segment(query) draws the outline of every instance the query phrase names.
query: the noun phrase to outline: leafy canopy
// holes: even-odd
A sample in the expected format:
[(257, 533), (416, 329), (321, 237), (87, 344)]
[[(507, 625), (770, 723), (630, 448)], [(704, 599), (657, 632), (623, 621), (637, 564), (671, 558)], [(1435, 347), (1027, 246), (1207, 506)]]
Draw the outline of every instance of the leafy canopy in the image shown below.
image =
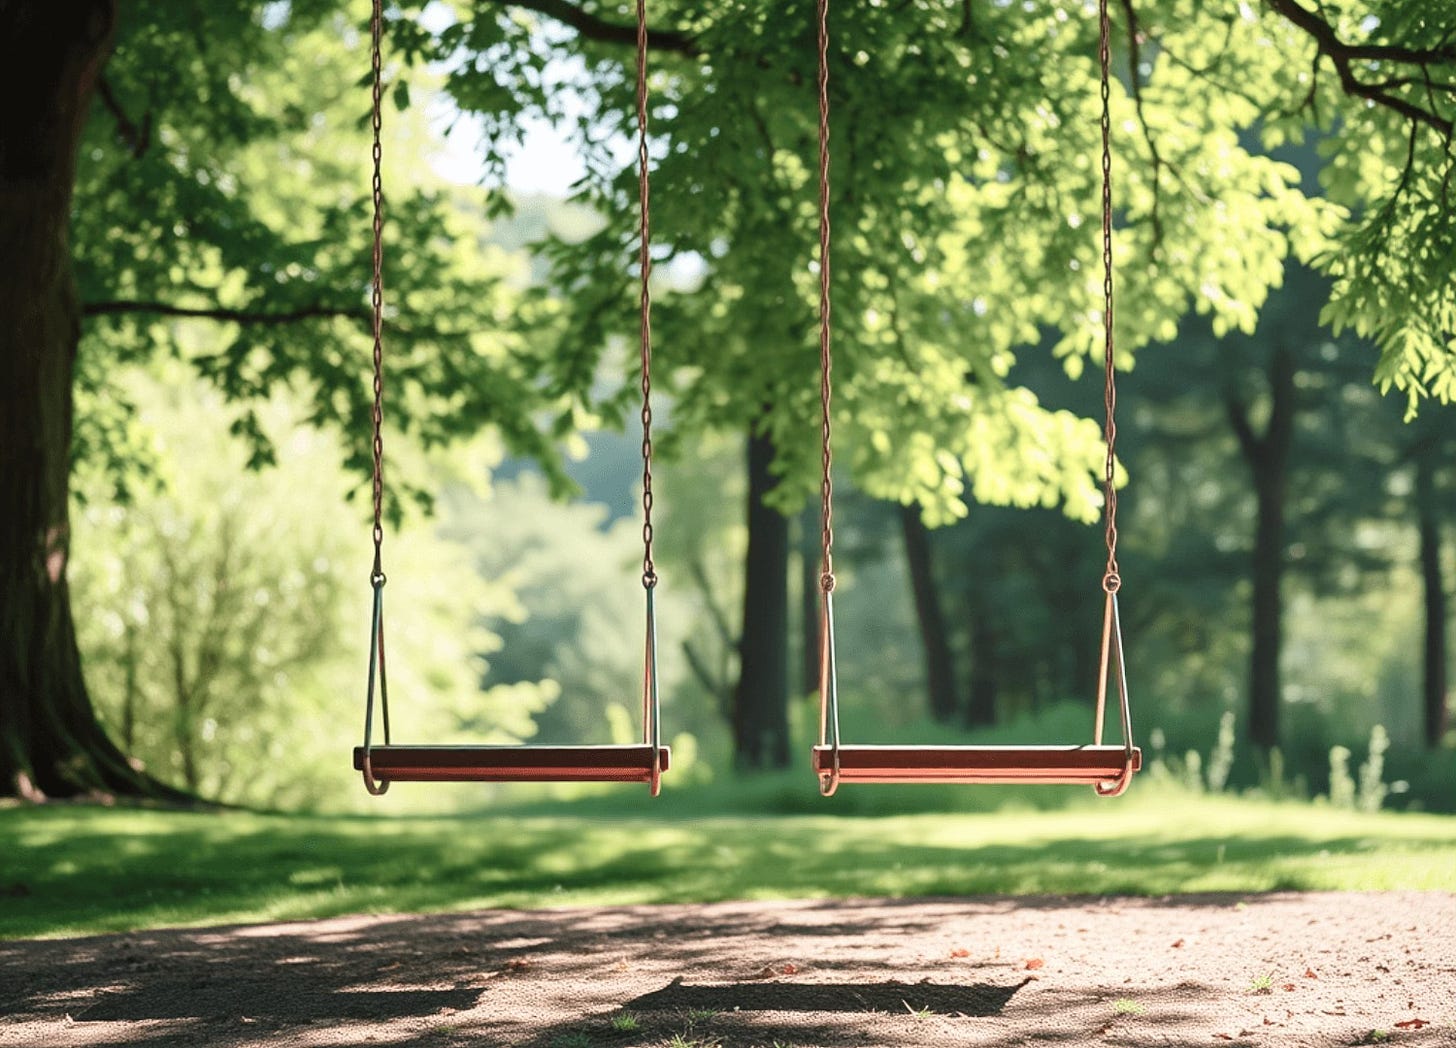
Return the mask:
[[(964, 514), (967, 500), (1052, 505), (1087, 519), (1097, 508), (1098, 426), (1043, 405), (1015, 380), (1014, 363), (1049, 332), (1069, 373), (1098, 358), (1100, 318), (1096, 7), (1085, 0), (984, 3), (836, 3), (831, 13), (836, 412), (841, 454), (870, 492), (924, 504), (933, 520)], [(1189, 312), (1208, 314), (1216, 331), (1249, 330), (1292, 256), (1333, 278), (1325, 321), (1375, 339), (1380, 386), (1447, 400), (1456, 392), (1456, 221), (1449, 203), (1456, 90), (1456, 3), (1415, 0), (1347, 0), (1306, 9), (1298, 0), (1212, 5), (1189, 0), (1131, 0), (1113, 5), (1117, 78), (1112, 94), (1121, 363), (1152, 342), (1172, 342)], [(298, 317), (295, 324), (240, 324), (235, 343), (197, 363), (230, 396), (247, 401), (279, 382), (305, 387), (317, 421), (368, 431), (360, 344), (367, 290), (365, 160), (358, 127), (367, 39), (337, 0), (189, 2), (130, 6), (107, 77), (118, 118), (91, 127), (77, 206), (82, 285), (89, 302), (130, 299)], [(481, 121), (495, 174), (530, 121), (547, 120), (573, 137), (585, 160), (579, 196), (605, 218), (598, 232), (550, 244), (550, 285), (519, 296), (483, 263), (450, 200), (412, 181), (421, 117), (390, 115), (390, 206), (392, 420), (429, 442), (489, 423), (552, 469), (559, 437), (601, 418), (621, 418), (637, 387), (625, 348), (635, 329), (632, 29), (628, 4), (576, 6), (566, 0), (403, 0), (389, 7), (390, 93), (398, 106), (440, 81), (459, 111)], [(752, 427), (775, 437), (788, 505), (810, 490), (817, 466), (815, 55), (813, 4), (663, 0), (651, 4), (653, 201), (658, 281), (657, 357), (677, 439)], [(169, 340), (148, 311), (122, 314), (82, 378), (96, 390), (112, 356), (142, 355)], [(1303, 180), (1290, 158), (1311, 143), (1323, 157), (1319, 183)], [(318, 84), (335, 85), (333, 100), (317, 105)]]

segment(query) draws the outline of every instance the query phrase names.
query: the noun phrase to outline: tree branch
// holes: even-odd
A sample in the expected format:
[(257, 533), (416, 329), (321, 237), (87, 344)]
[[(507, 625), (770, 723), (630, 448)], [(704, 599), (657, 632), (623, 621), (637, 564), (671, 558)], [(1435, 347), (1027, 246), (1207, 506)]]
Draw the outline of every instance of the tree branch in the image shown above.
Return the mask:
[[(637, 36), (636, 26), (608, 21), (565, 0), (482, 0), (498, 7), (516, 7), (542, 14), (575, 30), (582, 38), (598, 42), (624, 45), (635, 44)], [(674, 30), (655, 30), (648, 28), (648, 44), (650, 49), (695, 57), (702, 54), (696, 42), (689, 34)]]
[(1270, 8), (1313, 38), (1320, 52), (1330, 57), (1345, 93), (1383, 105), (1410, 120), (1426, 124), (1447, 137), (1453, 134), (1453, 122), (1433, 110), (1424, 109), (1383, 89), (1380, 85), (1363, 82), (1355, 76), (1352, 62), (1383, 61), (1421, 66), (1426, 82), (1430, 81), (1426, 66), (1456, 64), (1456, 46), (1448, 43), (1432, 49), (1417, 49), (1392, 45), (1369, 45), (1349, 44), (1340, 40), (1333, 26), (1295, 0), (1265, 0)]
[(1154, 248), (1160, 248), (1163, 240), (1163, 231), (1160, 212), (1161, 192), (1161, 173), (1164, 162), (1146, 117), (1141, 81), (1140, 29), (1133, 0), (1121, 0), (1127, 23), (1126, 27), (1129, 53), (1129, 79), (1137, 116), (1151, 158), (1152, 202), (1150, 213)]
[(111, 88), (109, 81), (104, 75), (98, 78), (97, 90), (98, 96), (106, 108), (112, 115), (116, 123), (118, 136), (131, 153), (133, 159), (138, 159), (146, 152), (151, 142), (152, 115), (148, 111), (143, 117), (142, 122), (139, 126), (125, 113)]
[(1231, 381), (1225, 386), (1222, 397), (1224, 404), (1226, 417), (1238, 441), (1241, 452), (1247, 461), (1253, 463), (1258, 461), (1262, 449), (1260, 438), (1255, 434), (1250, 421), (1247, 406), (1236, 391)]
[(149, 314), (161, 316), (208, 319), (243, 324), (270, 325), (288, 324), (310, 319), (346, 318), (356, 320), (369, 320), (370, 312), (363, 308), (344, 308), (316, 305), (276, 313), (251, 310), (182, 307), (166, 303), (149, 301), (114, 300), (83, 304), (82, 316)]

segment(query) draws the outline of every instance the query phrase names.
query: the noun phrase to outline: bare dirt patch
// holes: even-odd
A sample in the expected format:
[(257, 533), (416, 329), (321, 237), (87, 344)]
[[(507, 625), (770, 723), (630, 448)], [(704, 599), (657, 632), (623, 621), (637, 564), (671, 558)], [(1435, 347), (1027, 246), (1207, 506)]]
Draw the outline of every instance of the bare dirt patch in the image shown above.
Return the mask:
[(182, 930), (0, 944), (0, 1046), (370, 1045), (562, 1048), (978, 1045), (1456, 1046), (1456, 895), (1440, 893), (1331, 894), (1110, 899), (1049, 897), (775, 902), (344, 918), (291, 924)]

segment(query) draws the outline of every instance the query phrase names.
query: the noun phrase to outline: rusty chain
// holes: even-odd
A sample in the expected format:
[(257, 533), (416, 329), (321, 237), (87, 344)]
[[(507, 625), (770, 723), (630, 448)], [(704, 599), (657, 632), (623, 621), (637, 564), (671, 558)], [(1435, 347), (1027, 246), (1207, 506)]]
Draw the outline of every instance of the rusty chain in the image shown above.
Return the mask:
[(1104, 589), (1111, 594), (1117, 592), (1121, 582), (1117, 557), (1118, 530), (1116, 521), (1118, 500), (1115, 478), (1117, 428), (1115, 419), (1116, 397), (1114, 343), (1113, 266), (1112, 232), (1113, 222), (1111, 158), (1110, 90), (1111, 40), (1108, 0), (1099, 0), (1099, 49), (1101, 113), (1102, 233), (1104, 354), (1105, 458), (1104, 481), (1105, 509), (1105, 541), (1108, 554), (1103, 583)]
[(830, 181), (828, 70), (828, 0), (818, 0), (817, 9), (818, 35), (819, 177), (820, 300), (821, 446), (822, 459), (821, 494), (821, 547), (822, 551), (820, 587), (827, 594), (835, 588), (833, 565), (833, 497), (831, 435), (831, 334), (832, 330), (830, 282), (831, 270)]
[(636, 0), (636, 97), (639, 132), (638, 155), (640, 222), (639, 270), (640, 276), (640, 345), (642, 406), (641, 411), (642, 434), (643, 484), (642, 502), (643, 516), (642, 534), (644, 550), (642, 579), (644, 587), (652, 589), (658, 582), (653, 555), (654, 530), (652, 516), (654, 502), (652, 464), (651, 356), (650, 281), (652, 264), (650, 252), (650, 201), (648, 127), (648, 97), (646, 67), (648, 35), (644, 0)]
[(373, 476), (372, 480), (374, 557), (370, 580), (376, 587), (385, 581), (382, 563), (383, 527), (383, 323), (382, 252), (384, 219), (383, 210), (381, 130), (382, 126), (382, 64), (381, 60), (382, 0), (374, 0), (371, 22), (372, 51), (371, 58), (373, 80), (372, 97), (372, 198), (373, 204), (371, 301), (372, 309), (373, 358), (372, 452), (373, 458)]

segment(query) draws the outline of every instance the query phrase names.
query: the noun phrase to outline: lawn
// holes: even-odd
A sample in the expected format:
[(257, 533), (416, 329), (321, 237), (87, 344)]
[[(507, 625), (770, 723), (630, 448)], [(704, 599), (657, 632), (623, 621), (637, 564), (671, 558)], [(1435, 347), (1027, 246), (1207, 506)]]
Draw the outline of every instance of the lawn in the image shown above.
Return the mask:
[(681, 803), (635, 814), (546, 812), (440, 817), (279, 815), (241, 812), (201, 813), (62, 805), (0, 808), (0, 938), (65, 936), (156, 927), (284, 920), (345, 914), (739, 899), (1034, 893), (1158, 894), (1215, 891), (1433, 889), (1456, 891), (1456, 817), (1419, 814), (1362, 814), (1314, 806), (1221, 797), (1145, 796), (1062, 809), (901, 815), (688, 814)]

